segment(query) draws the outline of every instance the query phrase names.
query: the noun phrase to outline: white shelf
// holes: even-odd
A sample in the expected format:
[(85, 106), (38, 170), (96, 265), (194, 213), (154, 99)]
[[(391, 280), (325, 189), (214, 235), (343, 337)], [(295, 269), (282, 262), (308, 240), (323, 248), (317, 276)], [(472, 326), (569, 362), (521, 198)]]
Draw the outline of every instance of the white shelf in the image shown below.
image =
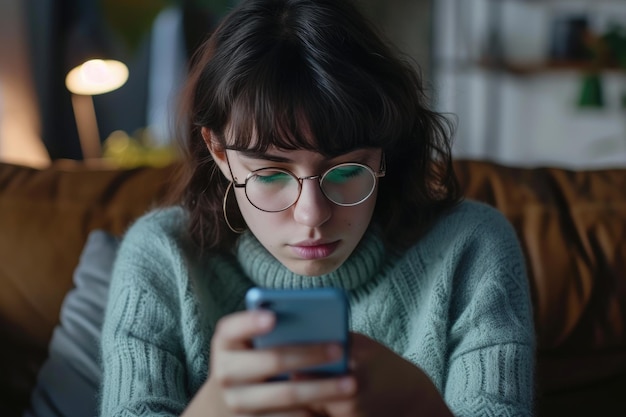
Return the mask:
[[(516, 10), (502, 10), (509, 32), (503, 45), (510, 49), (502, 54), (508, 64), (488, 65), (479, 59), (484, 51), (482, 40), (488, 32), (486, 28), (488, 7), (497, 0), (443, 0), (436, 10), (446, 16), (436, 16), (434, 62), (437, 97), (437, 110), (457, 115), (458, 127), (453, 150), (456, 157), (482, 158), (520, 166), (558, 166), (580, 169), (596, 169), (604, 167), (626, 167), (626, 110), (622, 109), (622, 95), (626, 93), (626, 72), (612, 68), (603, 68), (601, 72), (605, 105), (602, 109), (579, 109), (577, 105), (586, 68), (585, 64), (566, 62), (547, 62), (547, 44), (541, 49), (539, 39), (519, 39), (520, 36), (540, 36), (546, 44), (550, 32), (543, 25), (549, 23), (548, 13), (554, 10), (546, 5), (566, 2), (550, 1), (517, 1), (501, 2)], [(623, 15), (626, 25), (626, 2), (619, 2), (621, 7), (612, 14), (618, 18)], [(573, 1), (567, 3), (574, 9), (583, 5)], [(607, 10), (617, 3), (606, 1)]]

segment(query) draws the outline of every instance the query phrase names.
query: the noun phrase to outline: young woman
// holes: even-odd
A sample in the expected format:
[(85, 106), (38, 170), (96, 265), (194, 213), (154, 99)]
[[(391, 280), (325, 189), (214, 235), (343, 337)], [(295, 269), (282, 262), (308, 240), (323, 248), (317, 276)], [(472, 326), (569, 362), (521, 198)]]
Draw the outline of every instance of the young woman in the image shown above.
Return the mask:
[[(185, 104), (185, 170), (175, 204), (144, 215), (126, 234), (115, 265), (102, 339), (103, 370), (101, 416), (175, 415), (196, 416), (419, 416), (532, 415), (534, 342), (530, 297), (523, 256), (512, 228), (498, 212), (486, 205), (462, 200), (452, 168), (448, 125), (442, 116), (430, 110), (417, 71), (394, 51), (347, 0), (251, 0), (242, 2), (223, 21), (193, 61)], [(349, 374), (323, 379), (305, 378), (268, 382), (272, 376), (337, 359), (341, 349), (333, 345), (295, 346), (265, 350), (251, 348), (252, 337), (271, 331), (276, 319), (270, 312), (244, 312), (244, 293), (252, 286), (286, 289), (301, 289), (330, 286), (343, 288), (349, 296), (351, 331)]]

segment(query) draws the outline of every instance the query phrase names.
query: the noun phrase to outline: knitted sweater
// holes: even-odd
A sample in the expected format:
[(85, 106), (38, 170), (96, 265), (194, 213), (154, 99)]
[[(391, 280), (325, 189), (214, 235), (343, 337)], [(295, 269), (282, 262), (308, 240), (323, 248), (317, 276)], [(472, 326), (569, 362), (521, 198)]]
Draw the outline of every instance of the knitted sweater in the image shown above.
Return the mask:
[(125, 235), (114, 269), (102, 337), (103, 381), (101, 403), (101, 416), (179, 415), (207, 378), (209, 370), (210, 342), (217, 321), (225, 315), (243, 309), (245, 291), (253, 285), (275, 288), (305, 288), (332, 286), (344, 288), (349, 296), (351, 329), (375, 339), (418, 366), (430, 377), (453, 412), (459, 416), (527, 416), (532, 414), (534, 362), (534, 333), (529, 289), (523, 257), (513, 229), (503, 216), (494, 209), (480, 203), (465, 201), (439, 219), (424, 237), (402, 254), (393, 256), (385, 251), (381, 241), (373, 231), (368, 231), (349, 259), (333, 273), (317, 277), (298, 276), (286, 269), (249, 233), (242, 234), (234, 254), (192, 257), (186, 237), (185, 213), (179, 208), (162, 209), (147, 214), (136, 222)]

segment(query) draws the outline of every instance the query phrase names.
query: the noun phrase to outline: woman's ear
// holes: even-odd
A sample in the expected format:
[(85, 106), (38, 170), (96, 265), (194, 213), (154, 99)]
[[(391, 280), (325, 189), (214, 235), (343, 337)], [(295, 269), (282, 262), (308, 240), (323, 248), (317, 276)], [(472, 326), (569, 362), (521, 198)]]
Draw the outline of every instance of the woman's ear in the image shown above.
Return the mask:
[(201, 127), (201, 134), (209, 152), (224, 176), (228, 179), (232, 181), (228, 164), (225, 147), (216, 139), (214, 134), (211, 130), (206, 127)]

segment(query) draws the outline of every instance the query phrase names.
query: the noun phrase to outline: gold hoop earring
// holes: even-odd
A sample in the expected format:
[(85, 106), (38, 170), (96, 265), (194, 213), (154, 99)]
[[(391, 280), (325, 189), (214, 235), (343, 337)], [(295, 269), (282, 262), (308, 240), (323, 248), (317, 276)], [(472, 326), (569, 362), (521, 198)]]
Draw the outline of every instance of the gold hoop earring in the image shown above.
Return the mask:
[(246, 229), (237, 229), (232, 226), (228, 218), (227, 211), (227, 199), (229, 192), (233, 186), (233, 182), (231, 181), (228, 185), (226, 191), (224, 195), (223, 204), (223, 215), (226, 223), (229, 229), (233, 232), (237, 234), (240, 234), (246, 231)]

